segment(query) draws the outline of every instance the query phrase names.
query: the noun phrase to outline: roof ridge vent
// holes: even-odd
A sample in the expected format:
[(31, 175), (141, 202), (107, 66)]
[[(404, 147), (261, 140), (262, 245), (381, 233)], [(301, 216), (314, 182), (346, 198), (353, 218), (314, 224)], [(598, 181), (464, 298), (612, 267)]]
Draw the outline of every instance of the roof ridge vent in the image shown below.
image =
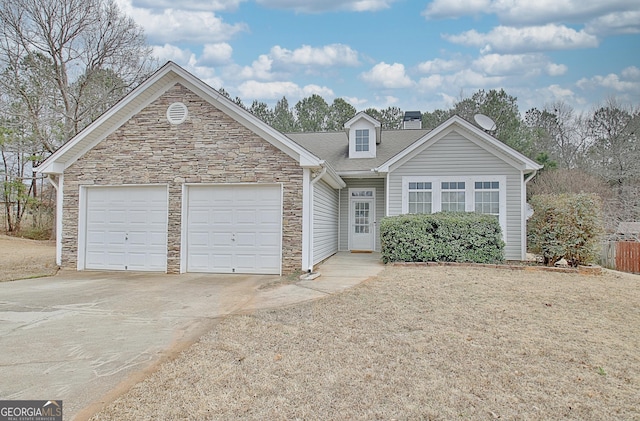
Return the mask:
[(174, 102), (168, 106), (166, 114), (168, 120), (170, 124), (177, 125), (183, 123), (186, 119), (188, 115), (188, 111), (187, 107), (184, 103), (180, 102)]

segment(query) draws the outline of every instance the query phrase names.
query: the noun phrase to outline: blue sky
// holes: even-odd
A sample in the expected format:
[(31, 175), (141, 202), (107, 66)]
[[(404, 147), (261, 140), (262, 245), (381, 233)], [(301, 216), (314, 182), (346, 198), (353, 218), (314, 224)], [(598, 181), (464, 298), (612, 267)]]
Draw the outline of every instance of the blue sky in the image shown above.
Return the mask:
[(521, 111), (562, 101), (580, 111), (588, 111), (612, 95), (625, 104), (640, 105), (640, 0), (438, 0), (426, 1), (390, 0), (116, 0), (123, 11), (143, 27), (159, 61), (173, 60), (218, 90), (221, 86), (234, 97), (239, 96), (248, 106), (255, 99), (272, 105), (285, 95), (291, 107), (302, 98), (319, 93), (329, 104), (337, 97), (343, 98), (360, 110), (370, 107), (382, 108), (397, 106), (404, 110), (431, 111), (452, 106), (453, 102), (480, 89), (503, 89), (517, 98)]

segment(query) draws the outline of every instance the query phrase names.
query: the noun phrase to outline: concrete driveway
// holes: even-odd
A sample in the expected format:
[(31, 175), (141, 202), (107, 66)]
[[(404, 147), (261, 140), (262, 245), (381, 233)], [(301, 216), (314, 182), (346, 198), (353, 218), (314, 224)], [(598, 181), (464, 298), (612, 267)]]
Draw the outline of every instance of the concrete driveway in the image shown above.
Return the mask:
[(37, 399), (41, 400), (62, 399), (65, 419), (84, 418), (152, 371), (153, 367), (186, 347), (211, 328), (218, 318), (229, 314), (285, 305), (322, 297), (355, 285), (376, 274), (383, 268), (378, 255), (352, 255), (340, 253), (321, 266), (321, 276), (315, 280), (287, 281), (278, 277), (247, 275), (173, 275), (136, 273), (62, 272), (54, 277), (0, 283), (0, 399), (10, 400)]

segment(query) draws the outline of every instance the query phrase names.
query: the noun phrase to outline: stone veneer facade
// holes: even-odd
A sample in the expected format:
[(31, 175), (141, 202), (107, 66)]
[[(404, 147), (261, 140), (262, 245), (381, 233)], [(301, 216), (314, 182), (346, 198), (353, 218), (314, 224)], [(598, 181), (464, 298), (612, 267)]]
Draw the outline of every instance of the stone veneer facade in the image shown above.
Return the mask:
[[(65, 170), (64, 179), (64, 190), (62, 248), (62, 267), (75, 269), (77, 265), (78, 216), (79, 190), (82, 185), (161, 184), (168, 186), (168, 200), (167, 273), (179, 273), (180, 267), (182, 194), (183, 183), (283, 183), (283, 204), (282, 273), (287, 274), (301, 269), (302, 251), (302, 192), (303, 170), (295, 160), (180, 84), (176, 84), (151, 104), (141, 111)], [(182, 102), (188, 107), (188, 119), (182, 124), (172, 125), (167, 121), (166, 110), (172, 102)]]

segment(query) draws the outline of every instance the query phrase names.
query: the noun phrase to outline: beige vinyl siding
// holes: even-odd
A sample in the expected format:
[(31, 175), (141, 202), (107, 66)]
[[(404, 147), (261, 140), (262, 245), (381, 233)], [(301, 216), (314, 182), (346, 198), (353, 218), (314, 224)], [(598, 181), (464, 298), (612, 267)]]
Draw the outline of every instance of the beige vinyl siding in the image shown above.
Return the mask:
[(375, 221), (376, 237), (375, 250), (380, 251), (380, 241), (378, 229), (380, 220), (385, 216), (385, 211), (386, 207), (385, 202), (385, 180), (381, 178), (375, 178), (355, 179), (343, 178), (347, 186), (340, 191), (340, 233), (339, 250), (344, 251), (349, 250), (349, 211), (349, 188), (374, 188), (376, 201), (375, 212)]
[(455, 176), (506, 176), (506, 258), (510, 260), (518, 260), (522, 259), (521, 200), (522, 177), (520, 171), (511, 165), (453, 131), (391, 172), (389, 176), (389, 215), (397, 215), (402, 213), (402, 178), (412, 176), (450, 177)]
[(328, 257), (336, 253), (338, 248), (338, 196), (339, 192), (321, 180), (314, 185), (313, 212), (313, 264), (317, 264)]

